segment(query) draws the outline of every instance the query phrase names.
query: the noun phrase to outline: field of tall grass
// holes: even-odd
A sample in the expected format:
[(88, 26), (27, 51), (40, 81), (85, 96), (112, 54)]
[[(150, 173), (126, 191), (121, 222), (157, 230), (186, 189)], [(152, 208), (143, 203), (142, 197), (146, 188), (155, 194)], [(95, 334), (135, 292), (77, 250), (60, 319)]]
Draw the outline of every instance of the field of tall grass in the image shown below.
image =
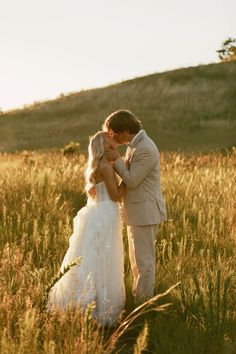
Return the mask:
[(71, 310), (66, 313), (48, 315), (44, 308), (47, 287), (57, 274), (71, 235), (73, 218), (87, 200), (83, 192), (84, 180), (85, 155), (76, 154), (67, 157), (59, 152), (26, 152), (0, 155), (0, 350), (1, 354), (18, 353), (27, 354), (46, 353), (50, 354), (79, 353), (158, 353), (163, 354), (236, 353), (236, 213), (235, 209), (236, 181), (236, 153), (235, 148), (230, 154), (210, 153), (206, 155), (167, 153), (161, 154), (162, 181), (163, 191), (168, 210), (168, 221), (159, 226), (156, 244), (157, 261), (156, 266), (157, 271), (155, 295), (164, 294), (136, 309), (131, 294), (131, 275), (128, 261), (126, 233), (124, 228), (126, 286), (127, 296), (126, 308), (116, 328), (101, 329), (91, 317), (92, 305), (88, 307), (85, 313)]

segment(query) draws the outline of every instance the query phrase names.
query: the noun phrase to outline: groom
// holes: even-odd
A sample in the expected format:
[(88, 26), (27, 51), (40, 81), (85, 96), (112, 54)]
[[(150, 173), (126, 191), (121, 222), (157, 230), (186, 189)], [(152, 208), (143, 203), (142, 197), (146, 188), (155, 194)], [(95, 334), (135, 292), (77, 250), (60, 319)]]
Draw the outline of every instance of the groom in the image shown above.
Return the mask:
[(124, 162), (121, 158), (118, 150), (110, 149), (106, 150), (106, 159), (112, 161), (117, 174), (121, 177), (127, 188), (123, 201), (124, 220), (127, 226), (128, 235), (129, 253), (133, 278), (133, 286), (132, 290), (136, 300), (143, 300), (154, 296), (155, 276), (155, 241), (157, 230), (157, 225), (161, 222), (167, 219), (165, 204), (162, 193), (160, 183), (160, 165), (159, 152), (154, 142), (148, 136), (142, 128), (141, 122), (130, 111), (124, 110), (118, 110), (107, 117), (102, 128), (118, 143), (128, 145)]

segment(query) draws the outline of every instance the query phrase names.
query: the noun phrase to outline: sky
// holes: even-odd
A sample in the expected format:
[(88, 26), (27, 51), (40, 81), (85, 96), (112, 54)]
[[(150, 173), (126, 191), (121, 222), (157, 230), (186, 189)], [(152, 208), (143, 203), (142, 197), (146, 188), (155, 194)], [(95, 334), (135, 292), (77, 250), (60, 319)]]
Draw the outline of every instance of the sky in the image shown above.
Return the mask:
[(132, 78), (178, 68), (218, 62), (216, 51), (227, 37), (236, 37), (236, 0), (96, 0), (0, 0), (0, 109), (4, 111), (36, 102), (55, 98), (60, 95), (91, 88), (101, 87)]

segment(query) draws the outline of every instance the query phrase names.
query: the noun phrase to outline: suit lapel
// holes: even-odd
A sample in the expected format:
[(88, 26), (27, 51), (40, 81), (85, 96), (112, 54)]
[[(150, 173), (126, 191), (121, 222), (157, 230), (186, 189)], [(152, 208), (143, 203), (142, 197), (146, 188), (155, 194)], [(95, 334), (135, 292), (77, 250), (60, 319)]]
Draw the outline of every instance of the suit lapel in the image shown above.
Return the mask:
[(131, 160), (135, 151), (135, 148), (128, 147), (126, 151), (125, 160), (125, 162), (128, 166), (129, 164), (129, 163)]
[(131, 141), (131, 143), (127, 148), (125, 156), (125, 163), (127, 163), (128, 164), (130, 160), (131, 160), (133, 155), (135, 151), (135, 149), (138, 143), (144, 138), (146, 134), (144, 130), (142, 130), (135, 139), (133, 143)]
[(132, 150), (130, 146), (128, 146), (126, 150), (125, 157), (125, 163), (127, 163), (129, 159), (129, 157), (131, 150)]

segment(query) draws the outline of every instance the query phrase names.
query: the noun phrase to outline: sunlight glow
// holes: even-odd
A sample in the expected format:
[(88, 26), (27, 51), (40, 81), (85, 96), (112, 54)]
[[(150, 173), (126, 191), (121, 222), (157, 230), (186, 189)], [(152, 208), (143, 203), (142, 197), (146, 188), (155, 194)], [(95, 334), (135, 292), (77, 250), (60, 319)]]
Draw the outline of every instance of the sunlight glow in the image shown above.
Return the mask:
[(204, 0), (194, 1), (184, 0), (180, 2), (155, 0), (111, 0), (89, 1), (73, 0), (60, 0), (40, 1), (24, 0), (18, 1), (10, 0), (1, 4), (0, 23), (0, 40), (1, 44), (0, 67), (0, 110), (6, 110), (36, 101), (54, 98), (62, 93), (73, 92), (88, 88), (93, 88), (156, 72), (218, 61), (216, 52), (223, 40), (229, 36), (234, 37), (236, 33), (236, 23), (233, 17), (236, 12), (236, 2), (232, 0)]

